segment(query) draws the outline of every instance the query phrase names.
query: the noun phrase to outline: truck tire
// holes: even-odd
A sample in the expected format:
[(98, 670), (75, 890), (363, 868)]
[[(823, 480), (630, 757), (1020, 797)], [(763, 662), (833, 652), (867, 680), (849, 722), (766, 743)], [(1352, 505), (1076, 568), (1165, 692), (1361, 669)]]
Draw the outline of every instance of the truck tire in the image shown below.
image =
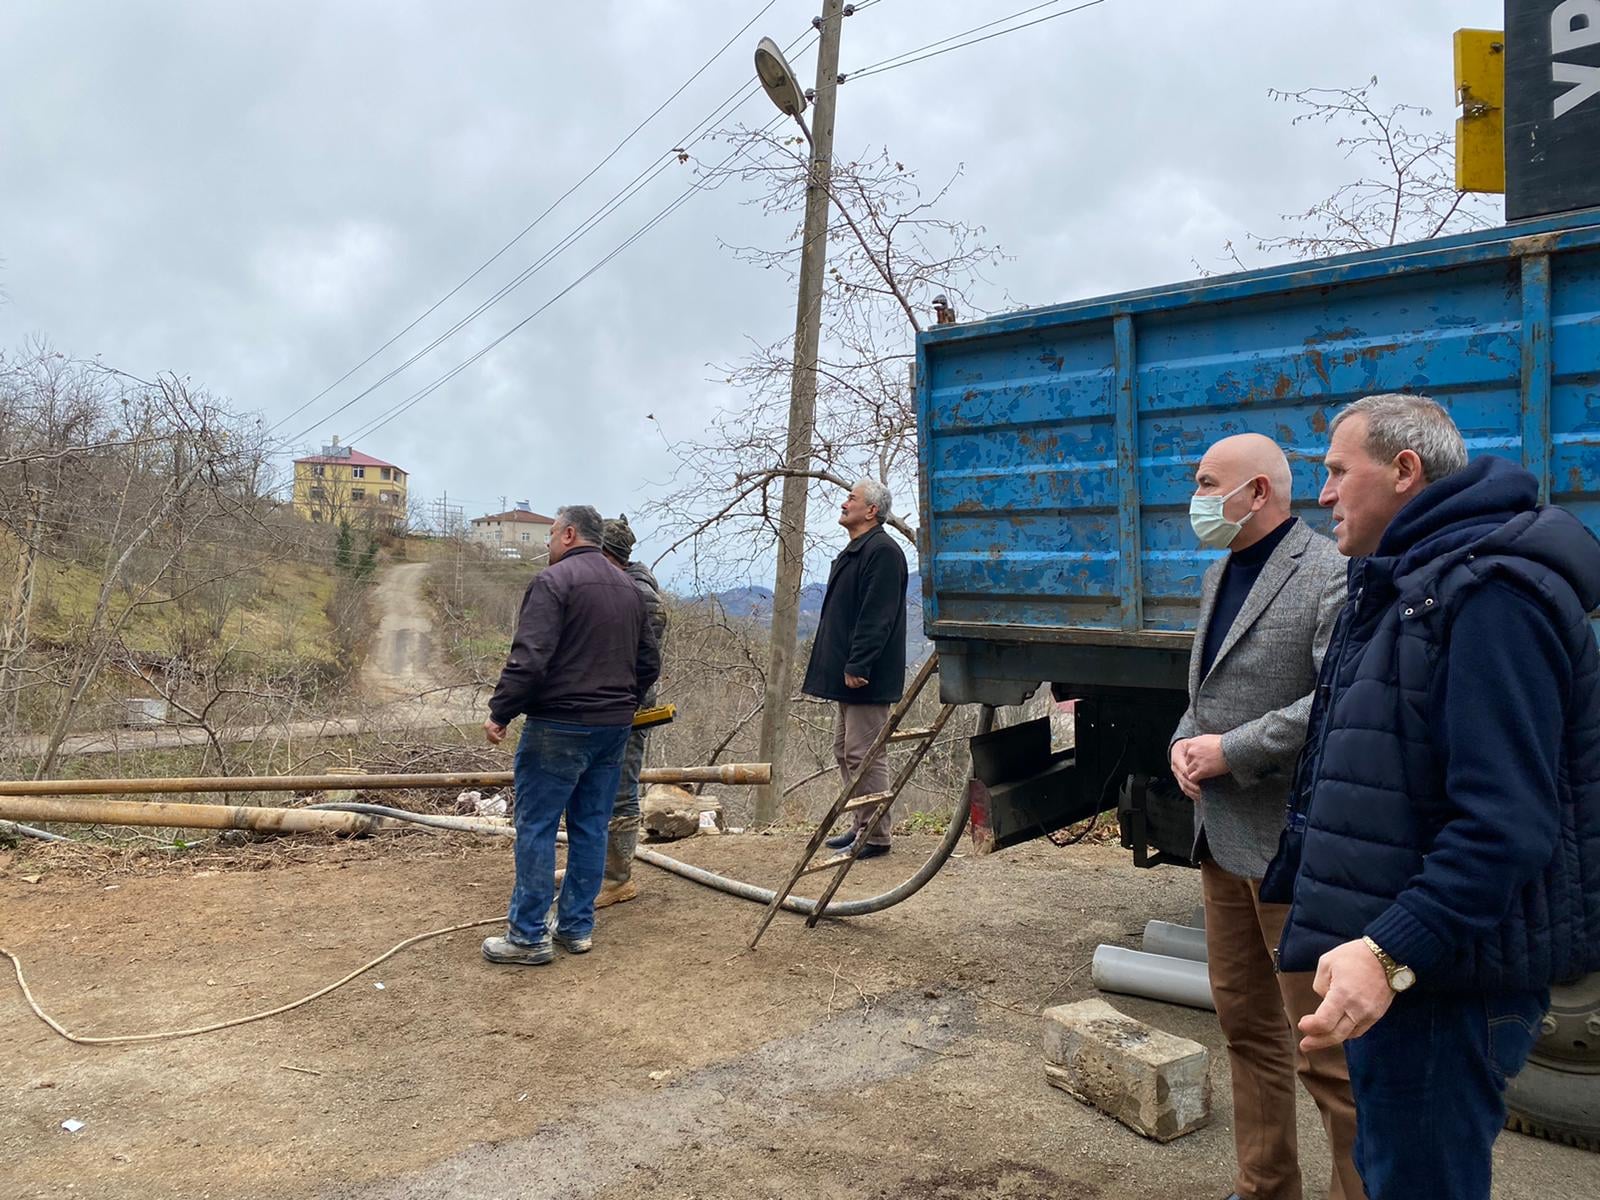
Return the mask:
[(1522, 1071), (1507, 1085), (1508, 1128), (1589, 1150), (1600, 1151), (1600, 973), (1594, 973), (1571, 984), (1551, 988), (1551, 1010), (1545, 1021), (1545, 1032)]

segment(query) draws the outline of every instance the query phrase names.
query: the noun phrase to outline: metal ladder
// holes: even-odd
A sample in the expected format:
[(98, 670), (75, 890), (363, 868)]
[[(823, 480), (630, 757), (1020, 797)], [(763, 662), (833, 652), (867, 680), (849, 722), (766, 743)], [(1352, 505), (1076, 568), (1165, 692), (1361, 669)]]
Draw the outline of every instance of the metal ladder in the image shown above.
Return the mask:
[[(807, 927), (815, 927), (866, 843), (868, 832), (890, 807), (920, 765), (957, 706), (945, 703), (928, 728), (899, 730), (899, 725), (938, 668), (936, 652), (924, 662), (855, 772), (814, 831), (802, 856), (763, 914), (747, 946), (753, 950), (783, 904), (803, 876), (832, 869), (836, 872), (806, 918)], [(861, 796), (852, 795), (872, 761), (889, 743), (918, 741), (918, 745), (894, 777), (889, 790)], [(844, 852), (819, 860), (813, 859), (839, 817), (858, 812), (866, 812), (855, 841)]]

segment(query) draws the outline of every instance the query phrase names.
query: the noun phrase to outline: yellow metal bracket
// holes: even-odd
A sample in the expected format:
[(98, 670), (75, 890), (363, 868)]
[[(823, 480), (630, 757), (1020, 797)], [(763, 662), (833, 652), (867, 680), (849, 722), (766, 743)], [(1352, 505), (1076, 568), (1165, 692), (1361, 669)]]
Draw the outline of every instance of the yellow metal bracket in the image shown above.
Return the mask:
[(1456, 186), (1459, 191), (1505, 193), (1505, 33), (1498, 31), (1463, 29), (1454, 33), (1454, 77), (1458, 106), (1463, 110), (1456, 125)]
[(632, 725), (634, 729), (645, 729), (670, 722), (675, 718), (676, 707), (673, 703), (638, 710), (633, 718)]

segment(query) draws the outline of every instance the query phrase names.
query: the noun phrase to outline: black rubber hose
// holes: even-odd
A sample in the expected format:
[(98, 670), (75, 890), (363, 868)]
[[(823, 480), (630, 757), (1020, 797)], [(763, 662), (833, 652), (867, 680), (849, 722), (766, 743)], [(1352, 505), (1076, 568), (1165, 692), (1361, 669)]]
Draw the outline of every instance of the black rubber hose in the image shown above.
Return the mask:
[[(896, 887), (878, 895), (849, 901), (830, 901), (825, 913), (828, 917), (847, 917), (867, 915), (892, 907), (919, 891), (939, 871), (958, 845), (970, 815), (970, 797), (967, 789), (963, 787), (943, 840), (917, 872)], [(769, 905), (776, 895), (775, 891), (716, 874), (645, 849), (638, 849), (635, 854), (641, 860), (690, 880), (763, 905)], [(816, 899), (790, 895), (781, 906), (788, 911), (809, 915), (816, 909)], [(993, 725), (994, 708), (985, 705), (980, 711), (976, 733), (988, 733)]]
[[(969, 819), (970, 801), (968, 790), (963, 787), (942, 842), (914, 874), (891, 890), (862, 899), (829, 902), (825, 915), (832, 917), (849, 917), (866, 915), (887, 909), (909, 898), (929, 882), (954, 852)], [(688, 880), (764, 906), (771, 903), (777, 892), (712, 872), (648, 849), (637, 848), (634, 855), (640, 860)], [(314, 808), (365, 813), (439, 828), (504, 835), (514, 834), (512, 827), (488, 826), (464, 818), (438, 817), (375, 805), (334, 803), (308, 806)], [(786, 910), (809, 916), (816, 908), (816, 899), (790, 895), (781, 906)], [(985, 705), (980, 711), (976, 733), (987, 733), (993, 726), (994, 708)], [(565, 840), (565, 834), (558, 834), (558, 840)]]

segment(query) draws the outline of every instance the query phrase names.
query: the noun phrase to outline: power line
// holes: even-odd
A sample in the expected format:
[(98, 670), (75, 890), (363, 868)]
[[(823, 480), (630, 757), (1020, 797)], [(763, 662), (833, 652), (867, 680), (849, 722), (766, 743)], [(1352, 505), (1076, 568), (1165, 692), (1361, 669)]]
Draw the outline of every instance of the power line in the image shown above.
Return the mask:
[[(533, 319), (545, 311), (667, 217), (696, 191), (701, 190), (703, 185), (694, 184), (637, 231), (588, 270), (529, 315), (465, 360), (376, 419), (359, 428), (348, 437), (350, 441), (370, 435), (412, 407), (463, 370), (480, 359)], [(1037, 18), (1019, 25), (1011, 25), (976, 39), (970, 36), (1059, 4), (1063, 0), (1045, 0), (1045, 2), (880, 61), (851, 73), (848, 78), (858, 78), (892, 70), (1025, 29), (1044, 22), (1073, 14), (1103, 4), (1106, 0), (1088, 0), (1069, 9)], [(735, 98), (745, 93), (734, 106), (734, 112), (755, 90), (748, 84), (738, 90), (708, 118), (702, 122), (685, 142), (691, 144), (707, 126), (717, 119), (717, 113)], [(590, 230), (597, 221), (593, 218), (542, 260), (534, 266), (537, 269)], [(507, 294), (529, 275), (524, 275), (450, 331), (449, 336)], [(442, 342), (442, 337), (381, 380), (377, 386), (391, 378)], [(621, 201), (614, 201), (601, 214), (598, 220), (611, 213)], [(664, 163), (648, 172), (647, 184), (659, 173)], [(857, 12), (880, 0), (870, 0), (855, 7)], [(623, 199), (631, 198), (643, 185), (628, 190)], [(353, 400), (329, 415), (334, 416), (351, 406)], [(718, 165), (718, 171), (736, 156), (737, 152)], [(785, 50), (790, 49), (807, 35), (803, 34)], [(361, 399), (375, 389), (369, 389), (355, 399)]]
[(667, 107), (687, 89), (768, 11), (774, 6), (777, 0), (769, 0), (756, 13), (681, 85), (636, 126), (593, 167), (510, 240), (413, 321), (327, 387), (281, 419), (268, 429), (269, 433), (286, 423), (343, 383), (409, 332), (454, 296), (534, 229), (562, 203), (603, 168)]
[[(388, 411), (350, 435), (351, 440), (370, 435), (410, 408), (491, 351), (596, 273), (626, 249), (662, 222), (696, 193), (705, 189), (706, 183), (696, 181), (647, 222), (582, 274), (533, 311), (469, 357)], [(712, 169), (713, 176), (747, 151), (748, 147), (740, 147), (731, 153)], [(763, 132), (770, 130), (784, 119), (781, 115), (768, 123)]]
[(1058, 5), (1063, 0), (1045, 0), (1045, 2), (914, 49), (901, 53), (846, 74), (845, 79), (853, 80), (911, 65), (956, 50), (968, 47), (1052, 20), (1071, 15), (1102, 4), (1106, 0), (1089, 0), (1074, 7), (965, 41), (958, 40), (1041, 10)]
[(586, 218), (582, 224), (491, 296), (446, 330), (367, 387), (296, 434), (290, 441), (297, 442), (373, 393), (430, 353), (518, 288), (642, 190), (673, 162), (669, 155), (641, 174), (600, 210)]
[[(647, 186), (676, 159), (681, 160), (688, 148), (701, 139), (708, 128), (734, 113), (759, 90), (759, 83), (749, 81), (737, 88), (679, 141), (679, 146), (645, 169), (551, 248), (490, 297), (445, 331), (368, 387), (291, 438), (290, 442), (297, 442), (328, 421), (346, 411), (423, 358), (517, 289)], [(789, 44), (791, 49), (811, 34), (807, 30)]]

